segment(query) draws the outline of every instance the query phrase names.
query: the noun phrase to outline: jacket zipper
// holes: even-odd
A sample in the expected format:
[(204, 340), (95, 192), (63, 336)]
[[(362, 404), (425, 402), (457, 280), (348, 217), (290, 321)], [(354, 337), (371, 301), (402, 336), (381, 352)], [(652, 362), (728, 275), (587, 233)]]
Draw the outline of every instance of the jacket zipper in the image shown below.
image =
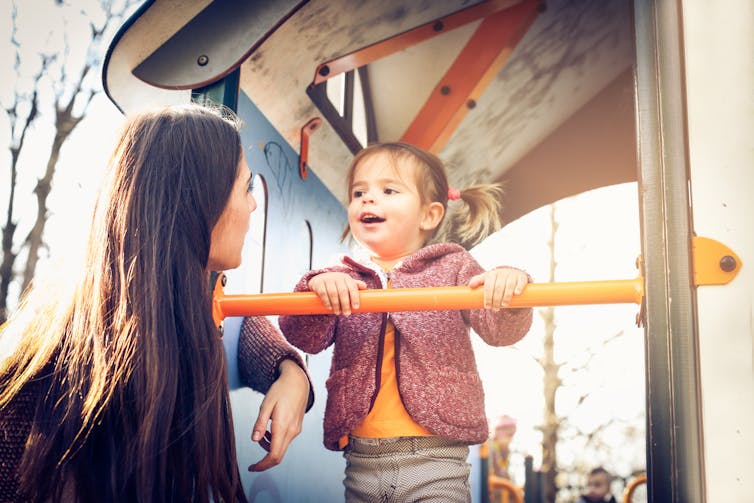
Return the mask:
[(384, 344), (387, 320), (387, 313), (383, 313), (382, 321), (378, 343), (378, 349), (376, 362), (375, 383), (375, 390), (371, 398), (370, 403), (369, 411), (371, 411), (373, 407), (380, 389), (381, 383), (381, 370), (384, 353)]

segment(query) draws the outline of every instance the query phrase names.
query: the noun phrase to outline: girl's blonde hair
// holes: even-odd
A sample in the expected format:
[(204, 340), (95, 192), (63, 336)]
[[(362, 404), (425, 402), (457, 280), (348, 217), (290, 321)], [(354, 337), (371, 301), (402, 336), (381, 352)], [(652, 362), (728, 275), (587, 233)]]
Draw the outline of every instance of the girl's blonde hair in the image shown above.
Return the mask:
[[(389, 155), (395, 167), (400, 173), (400, 161), (407, 160), (418, 166), (416, 183), (423, 203), (439, 202), (444, 208), (444, 218), (425, 244), (444, 241), (457, 243), (468, 250), (502, 227), (501, 211), (503, 190), (499, 184), (480, 184), (467, 187), (461, 190), (459, 204), (448, 205), (450, 189), (445, 166), (442, 160), (433, 154), (413, 145), (402, 142), (384, 142), (370, 145), (356, 154), (349, 166), (346, 179), (349, 203), (352, 198), (350, 188), (353, 183), (356, 168), (362, 161), (371, 156), (380, 153)], [(350, 230), (346, 229), (343, 234), (344, 239)]]

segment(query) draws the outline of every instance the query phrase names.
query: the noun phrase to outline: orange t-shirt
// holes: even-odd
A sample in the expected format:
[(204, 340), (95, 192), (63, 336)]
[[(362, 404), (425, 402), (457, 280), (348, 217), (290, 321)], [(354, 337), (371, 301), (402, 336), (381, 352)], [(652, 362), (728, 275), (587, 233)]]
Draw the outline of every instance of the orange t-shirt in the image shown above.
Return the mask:
[[(388, 320), (384, 337), (380, 387), (372, 408), (361, 424), (352, 430), (351, 434), (364, 438), (386, 438), (406, 436), (432, 436), (432, 433), (413, 420), (405, 408), (401, 399), (397, 381), (395, 361), (395, 329), (393, 323)], [(339, 442), (341, 448), (345, 447), (349, 441), (345, 435)]]

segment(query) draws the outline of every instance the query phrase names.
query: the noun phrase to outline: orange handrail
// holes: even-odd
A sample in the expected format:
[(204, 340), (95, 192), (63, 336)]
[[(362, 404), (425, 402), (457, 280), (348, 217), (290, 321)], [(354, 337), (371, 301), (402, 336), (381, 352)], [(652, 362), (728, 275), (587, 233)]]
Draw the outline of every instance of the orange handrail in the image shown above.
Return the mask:
[(623, 503), (631, 503), (632, 498), (634, 493), (636, 489), (639, 485), (647, 483), (647, 478), (644, 474), (636, 478), (629, 483), (624, 490), (623, 497)]
[[(643, 277), (639, 276), (635, 279), (582, 282), (532, 283), (526, 286), (522, 293), (512, 298), (510, 307), (628, 303), (640, 304), (644, 293)], [(364, 290), (360, 292), (360, 307), (352, 312), (387, 312), (433, 310), (478, 309), (483, 308), (483, 288), (472, 289), (467, 286), (454, 286), (450, 287), (398, 288), (386, 290)], [(218, 280), (213, 297), (213, 316), (218, 324), (227, 316), (269, 315), (326, 314), (330, 313), (314, 292), (285, 293), (269, 293), (249, 295), (223, 295), (222, 281)]]
[(524, 503), (524, 498), (522, 489), (514, 484), (508, 479), (496, 476), (491, 474), (488, 479), (488, 483), (490, 490), (495, 489), (502, 489), (505, 503), (510, 501), (507, 495), (512, 495), (513, 499), (512, 503)]

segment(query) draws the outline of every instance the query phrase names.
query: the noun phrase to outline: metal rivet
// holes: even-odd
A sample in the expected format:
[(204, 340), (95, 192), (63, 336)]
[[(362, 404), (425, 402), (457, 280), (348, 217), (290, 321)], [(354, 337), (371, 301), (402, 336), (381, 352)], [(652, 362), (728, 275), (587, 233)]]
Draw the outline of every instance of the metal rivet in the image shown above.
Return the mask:
[(720, 268), (725, 272), (731, 272), (735, 270), (737, 266), (737, 262), (734, 257), (727, 255), (721, 258), (720, 263)]
[(451, 88), (448, 86), (442, 86), (441, 90), (440, 91), (442, 95), (449, 95), (451, 91)]
[(471, 99), (467, 101), (467, 104), (466, 104), (469, 109), (472, 109), (476, 107), (476, 101), (472, 99)]
[(221, 278), (221, 283), (223, 287), (225, 287), (227, 283), (227, 276), (223, 275)]
[(204, 66), (208, 64), (209, 60), (208, 56), (206, 55), (200, 55), (197, 60), (197, 64), (200, 66)]
[(325, 65), (321, 67), (318, 72), (320, 76), (326, 76), (330, 73), (330, 69), (329, 66)]
[(433, 26), (433, 28), (435, 32), (439, 32), (443, 30), (444, 29), (444, 25), (442, 21), (437, 21)]
[(224, 334), (224, 327), (223, 325), (219, 325), (218, 328), (218, 330), (221, 336)]

